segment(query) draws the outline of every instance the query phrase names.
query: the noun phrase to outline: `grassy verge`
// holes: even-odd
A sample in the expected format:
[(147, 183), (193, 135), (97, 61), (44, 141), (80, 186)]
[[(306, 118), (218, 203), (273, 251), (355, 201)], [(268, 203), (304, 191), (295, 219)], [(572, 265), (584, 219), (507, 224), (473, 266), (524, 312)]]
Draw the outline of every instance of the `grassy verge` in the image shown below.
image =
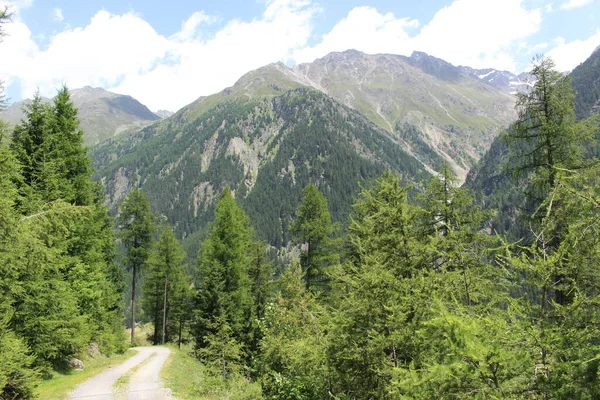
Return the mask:
[(220, 377), (210, 373), (206, 367), (195, 358), (190, 355), (191, 348), (185, 347), (180, 350), (175, 346), (170, 346), (171, 354), (167, 360), (161, 372), (161, 378), (165, 386), (172, 390), (174, 397), (180, 400), (216, 400), (220, 399), (239, 400), (250, 400), (261, 399), (261, 391), (258, 384), (250, 382), (242, 376), (236, 376), (225, 381)]
[(133, 350), (128, 350), (124, 353), (115, 355), (108, 357), (100, 357), (84, 361), (86, 367), (81, 371), (71, 371), (65, 374), (55, 372), (51, 379), (44, 380), (38, 387), (37, 391), (40, 399), (50, 399), (54, 400), (67, 399), (67, 394), (76, 388), (77, 386), (93, 376), (101, 372), (110, 366), (118, 364), (138, 353)]

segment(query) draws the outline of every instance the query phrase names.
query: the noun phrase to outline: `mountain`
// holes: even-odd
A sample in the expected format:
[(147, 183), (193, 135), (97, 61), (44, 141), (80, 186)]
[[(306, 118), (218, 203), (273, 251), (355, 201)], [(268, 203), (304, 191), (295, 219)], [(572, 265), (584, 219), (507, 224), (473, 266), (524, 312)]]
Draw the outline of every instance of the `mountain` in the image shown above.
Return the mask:
[(491, 68), (483, 69), (476, 69), (464, 66), (460, 66), (459, 68), (461, 72), (465, 73), (504, 91), (514, 94), (518, 92), (528, 90), (533, 84), (533, 77), (529, 74), (525, 72), (518, 75), (516, 75), (508, 71), (499, 71)]
[(315, 183), (328, 199), (333, 218), (338, 221), (344, 220), (350, 212), (352, 202), (359, 190), (381, 175), (385, 169), (391, 169), (400, 175), (405, 183), (418, 182), (430, 176), (421, 163), (402, 149), (397, 138), (356, 112), (315, 89), (300, 88), (282, 92), (277, 96), (229, 98), (191, 120), (184, 118), (191, 110), (186, 108), (169, 118), (133, 134), (110, 140), (90, 151), (97, 171), (96, 178), (106, 186), (109, 204), (113, 209), (132, 187), (140, 187), (148, 194), (155, 209), (172, 223), (181, 238), (200, 234), (209, 221), (215, 196), (226, 186), (230, 188), (250, 216), (259, 234), (274, 246), (281, 246), (289, 240), (288, 228), (302, 195), (302, 189), (309, 183)]
[[(91, 145), (99, 143), (120, 133), (130, 130), (138, 130), (161, 118), (152, 112), (145, 106), (130, 96), (116, 94), (103, 89), (86, 86), (80, 89), (75, 89), (70, 91), (73, 103), (79, 110), (79, 117), (84, 134), (85, 145)], [(13, 104), (0, 114), (0, 118), (12, 124), (17, 124), (23, 117), (22, 107), (31, 101), (29, 99)]]
[(576, 93), (575, 110), (578, 117), (583, 118), (587, 117), (595, 110), (600, 110), (600, 52), (597, 48), (591, 55), (591, 56), (578, 66), (571, 72), (572, 85)]
[(444, 161), (448, 161), (460, 177), (464, 178), (467, 172), (484, 153), (496, 135), (515, 118), (514, 104), (515, 100), (513, 96), (463, 72), (457, 67), (421, 52), (416, 52), (410, 57), (389, 54), (369, 55), (353, 50), (340, 53), (332, 53), (311, 63), (288, 67), (281, 63), (271, 64), (242, 76), (235, 85), (215, 95), (201, 98), (177, 114), (177, 118), (192, 119), (227, 98), (273, 96), (280, 95), (283, 91), (300, 87), (309, 87), (327, 94), (342, 103), (358, 111), (370, 120), (400, 139), (404, 148), (421, 161), (428, 170), (436, 171)]
[(105, 184), (109, 206), (114, 210), (122, 198), (134, 187), (140, 187), (150, 196), (153, 206), (175, 226), (179, 237), (197, 237), (207, 225), (216, 194), (226, 186), (230, 188), (252, 219), (258, 232), (273, 245), (280, 246), (289, 241), (288, 226), (301, 198), (301, 190), (308, 183), (316, 183), (328, 199), (334, 220), (343, 221), (350, 212), (352, 202), (361, 185), (366, 186), (386, 169), (391, 169), (402, 176), (403, 182), (416, 184), (439, 169), (446, 160), (463, 177), (490, 145), (494, 137), (514, 119), (514, 97), (461, 71), (445, 61), (417, 52), (410, 57), (391, 55), (367, 55), (355, 50), (341, 53), (333, 53), (312, 63), (289, 67), (281, 63), (271, 64), (245, 74), (232, 86), (218, 93), (200, 98), (169, 117), (139, 131), (114, 138), (94, 148), (90, 153), (97, 171), (96, 178)]
[[(523, 193), (526, 188), (527, 182), (517, 183), (512, 179), (508, 171), (509, 153), (508, 146), (502, 135), (495, 139), (487, 153), (483, 156), (478, 165), (471, 170), (466, 178), (465, 185), (473, 190), (479, 203), (489, 209), (499, 210), (491, 221), (492, 229), (502, 233), (508, 233), (509, 237), (516, 239), (522, 237), (523, 232), (519, 232), (514, 222), (518, 207), (522, 207), (525, 201), (525, 197)], [(570, 75), (572, 86), (575, 92), (575, 111), (579, 120), (589, 117), (594, 110), (600, 107), (600, 52), (595, 51), (588, 59), (573, 70)], [(600, 131), (596, 138), (586, 146), (587, 157), (600, 157)]]
[(158, 111), (153, 114), (155, 114), (161, 118), (163, 118), (161, 119), (167, 118), (174, 114), (174, 112), (166, 110), (158, 110)]

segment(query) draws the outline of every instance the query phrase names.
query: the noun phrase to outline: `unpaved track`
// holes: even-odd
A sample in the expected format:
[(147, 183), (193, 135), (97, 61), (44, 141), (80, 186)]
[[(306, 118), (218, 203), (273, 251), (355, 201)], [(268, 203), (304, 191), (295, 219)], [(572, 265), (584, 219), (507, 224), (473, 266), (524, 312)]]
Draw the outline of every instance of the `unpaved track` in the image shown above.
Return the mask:
[[(69, 399), (94, 400), (173, 400), (170, 390), (162, 387), (159, 377), (160, 371), (171, 351), (165, 347), (136, 347), (137, 354), (124, 362), (107, 370), (92, 378), (75, 389), (70, 395)], [(129, 385), (124, 388), (115, 388), (114, 386), (118, 379), (129, 375)], [(139, 365), (138, 369), (131, 370)]]

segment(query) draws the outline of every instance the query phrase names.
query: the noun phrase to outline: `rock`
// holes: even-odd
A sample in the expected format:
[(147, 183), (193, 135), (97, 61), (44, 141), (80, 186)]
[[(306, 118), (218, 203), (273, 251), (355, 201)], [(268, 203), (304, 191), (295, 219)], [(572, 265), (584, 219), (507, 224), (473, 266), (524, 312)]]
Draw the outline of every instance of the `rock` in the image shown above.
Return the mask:
[(95, 343), (91, 343), (88, 345), (87, 352), (90, 358), (96, 358), (100, 356), (101, 356), (101, 351), (100, 353), (99, 345)]
[(71, 369), (79, 370), (83, 370), (84, 368), (84, 363), (80, 360), (76, 358), (73, 357), (68, 360), (68, 364)]

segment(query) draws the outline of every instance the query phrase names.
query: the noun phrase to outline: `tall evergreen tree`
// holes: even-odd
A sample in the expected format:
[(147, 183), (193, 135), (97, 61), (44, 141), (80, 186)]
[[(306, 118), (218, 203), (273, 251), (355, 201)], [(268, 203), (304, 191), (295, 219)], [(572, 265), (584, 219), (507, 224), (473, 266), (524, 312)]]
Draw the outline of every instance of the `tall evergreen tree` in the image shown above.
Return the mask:
[(119, 223), (121, 231), (120, 236), (126, 250), (125, 263), (127, 269), (131, 274), (131, 343), (134, 343), (135, 329), (136, 300), (137, 294), (136, 286), (141, 272), (147, 265), (151, 249), (153, 234), (156, 229), (156, 217), (151, 211), (150, 203), (147, 197), (138, 189), (133, 189), (123, 201), (120, 208)]
[(203, 243), (198, 256), (199, 268), (195, 312), (196, 320), (194, 334), (198, 349), (209, 346), (210, 337), (217, 334), (223, 328), (222, 324), (227, 324), (227, 330), (231, 330), (231, 337), (243, 346), (248, 344), (249, 321), (252, 317), (252, 308), (251, 285), (249, 277), (249, 269), (251, 262), (250, 251), (253, 240), (253, 232), (248, 218), (237, 204), (227, 188), (220, 194), (215, 210), (215, 219), (208, 237)]
[(466, 188), (460, 187), (457, 177), (446, 163), (437, 177), (432, 177), (428, 183), (423, 194), (417, 197), (421, 207), (418, 213), (426, 257), (423, 261), (429, 270), (442, 274), (440, 283), (447, 285), (449, 293), (457, 300), (469, 305), (479, 302), (495, 293), (487, 284), (492, 270), (486, 267), (486, 250), (491, 243), (487, 236), (479, 232), (485, 215), (475, 203)]
[(303, 189), (303, 199), (296, 213), (296, 218), (291, 227), (291, 231), (294, 236), (294, 242), (302, 247), (300, 262), (302, 268), (307, 289), (326, 289), (328, 278), (326, 272), (327, 267), (340, 261), (335, 248), (334, 236), (338, 227), (332, 223), (326, 199), (313, 183)]
[(183, 261), (186, 256), (184, 250), (175, 237), (172, 230), (169, 226), (163, 226), (160, 230), (159, 238), (154, 246), (149, 259), (147, 272), (144, 279), (143, 290), (143, 309), (151, 318), (154, 325), (154, 335), (153, 340), (154, 344), (164, 343), (170, 339), (172, 334), (178, 331), (178, 324), (182, 321), (172, 318), (173, 314), (179, 314), (183, 310), (176, 310), (175, 306), (186, 307), (184, 302), (178, 302), (177, 296), (181, 295), (187, 285)]
[(60, 161), (58, 168), (60, 173), (61, 181), (66, 183), (61, 190), (61, 198), (76, 205), (90, 205), (93, 200), (91, 189), (91, 169), (90, 160), (87, 154), (87, 149), (84, 145), (83, 138), (83, 130), (79, 127), (78, 112), (70, 99), (70, 95), (67, 87), (63, 86), (58, 92), (53, 102), (52, 129), (52, 139), (51, 148), (54, 153), (53, 157)]
[(511, 167), (517, 177), (534, 173), (534, 183), (531, 193), (538, 205), (556, 185), (559, 168), (578, 168), (582, 166), (581, 145), (592, 133), (585, 123), (577, 124), (574, 109), (574, 94), (569, 77), (556, 70), (553, 60), (547, 57), (538, 57), (533, 60), (533, 67), (530, 73), (536, 80), (531, 90), (517, 93), (517, 106), (518, 118), (509, 131), (507, 138), (511, 154)]
[(20, 281), (22, 277), (22, 269), (13, 261), (18, 249), (19, 236), (18, 223), (18, 215), (14, 209), (17, 198), (17, 190), (14, 182), (20, 178), (17, 163), (7, 146), (8, 130), (7, 124), (0, 120), (0, 316), (0, 389), (0, 398), (17, 398), (28, 399), (33, 397), (33, 388), (37, 372), (33, 367), (35, 361), (21, 336), (17, 336), (11, 327), (14, 316), (14, 304), (19, 297), (23, 286)]

